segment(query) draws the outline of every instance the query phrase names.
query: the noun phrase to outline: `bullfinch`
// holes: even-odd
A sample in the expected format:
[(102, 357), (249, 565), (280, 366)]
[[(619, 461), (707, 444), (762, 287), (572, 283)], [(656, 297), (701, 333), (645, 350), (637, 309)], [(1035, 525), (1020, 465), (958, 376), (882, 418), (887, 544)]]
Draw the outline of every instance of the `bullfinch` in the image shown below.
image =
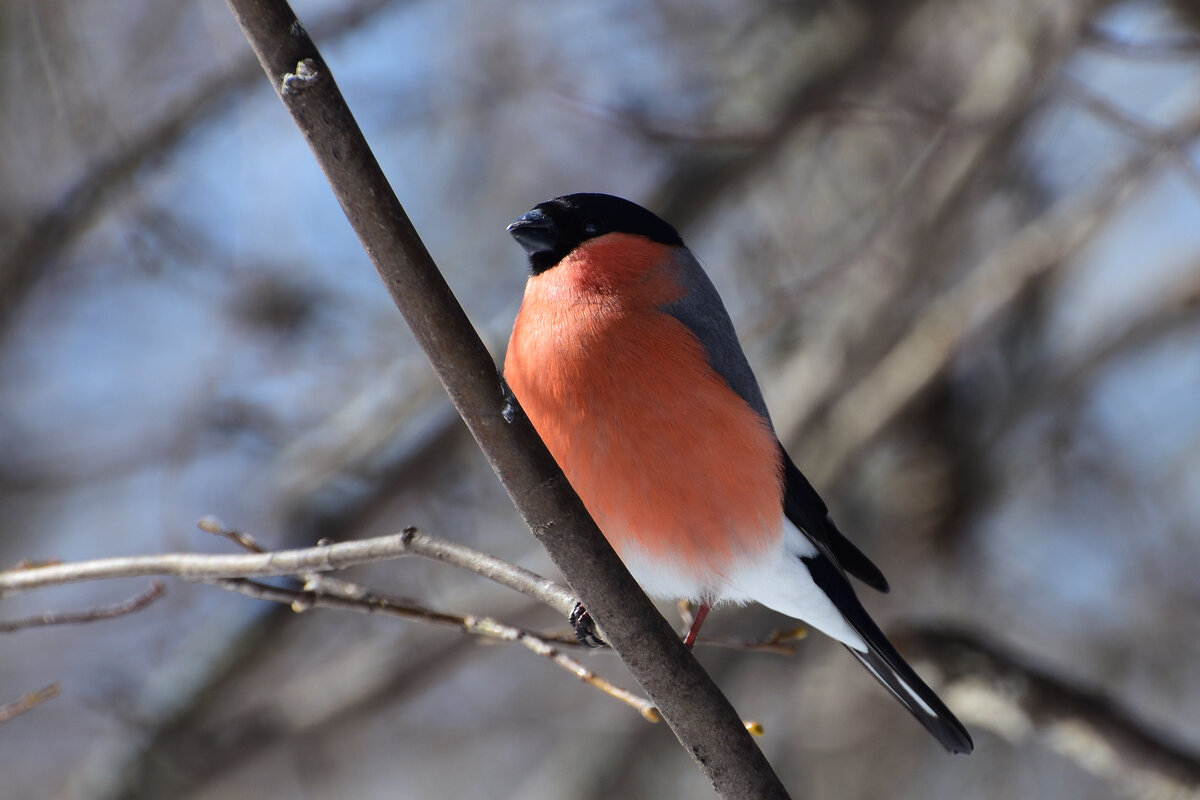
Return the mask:
[(671, 225), (636, 203), (604, 194), (580, 193), (545, 201), (515, 220), (507, 229), (529, 256), (530, 274), (505, 358), (504, 375), (508, 385), (597, 524), (635, 578), (651, 596), (695, 601), (699, 606), (686, 640), (689, 647), (712, 604), (755, 601), (802, 621), (836, 639), (952, 753), (969, 753), (974, 747), (969, 733), (902, 657), (863, 608), (847, 576), (885, 593), (889, 587), (881, 571), (838, 530), (825, 504), (779, 443), (761, 392), (720, 297), (702, 267)]

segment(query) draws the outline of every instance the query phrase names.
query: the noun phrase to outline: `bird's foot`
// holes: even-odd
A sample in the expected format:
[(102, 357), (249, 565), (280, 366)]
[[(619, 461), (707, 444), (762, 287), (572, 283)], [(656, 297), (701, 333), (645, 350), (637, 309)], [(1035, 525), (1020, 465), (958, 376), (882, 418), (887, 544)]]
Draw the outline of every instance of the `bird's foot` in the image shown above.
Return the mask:
[(590, 615), (581, 603), (577, 602), (569, 616), (569, 620), (580, 643), (588, 647), (607, 647), (608, 645), (599, 635), (595, 624)]

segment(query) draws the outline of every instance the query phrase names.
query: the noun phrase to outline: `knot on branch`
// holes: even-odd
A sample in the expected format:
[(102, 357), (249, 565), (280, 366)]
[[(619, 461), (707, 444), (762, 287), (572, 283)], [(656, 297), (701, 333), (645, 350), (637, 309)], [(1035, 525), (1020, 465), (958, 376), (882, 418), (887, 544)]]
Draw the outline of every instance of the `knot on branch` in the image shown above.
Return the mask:
[(319, 79), (321, 74), (315, 59), (311, 58), (306, 58), (298, 62), (295, 73), (285, 73), (282, 80), (282, 95), (287, 96), (298, 94)]

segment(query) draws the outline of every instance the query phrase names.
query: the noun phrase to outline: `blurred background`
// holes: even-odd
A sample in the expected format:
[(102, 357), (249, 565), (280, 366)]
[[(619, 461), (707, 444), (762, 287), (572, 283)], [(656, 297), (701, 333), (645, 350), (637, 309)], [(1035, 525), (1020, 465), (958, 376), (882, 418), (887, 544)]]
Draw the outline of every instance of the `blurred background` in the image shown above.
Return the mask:
[[(499, 359), (525, 282), (525, 259), (503, 228), (535, 203), (566, 192), (605, 191), (643, 202), (679, 228), (725, 297), (783, 439), (850, 535), (890, 576), (893, 593), (863, 599), (975, 733), (976, 754), (951, 759), (834, 643), (814, 634), (791, 656), (698, 647), (697, 654), (745, 717), (765, 724), (762, 747), (796, 798), (1100, 798), (1185, 796), (1153, 777), (1074, 755), (1052, 690), (1031, 706), (993, 704), (968, 685), (985, 661), (957, 664), (918, 644), (949, 625), (1114, 703), (1200, 775), (1200, 173), (1200, 15), (1192, 2), (1053, 0), (630, 1), (599, 4), (405, 0), (295, 3), (426, 244)], [(224, 5), (190, 0), (7, 0), (0, 20), (0, 563), (175, 551), (234, 552), (194, 524), (211, 513), (274, 548), (393, 532), (409, 524), (554, 575), (445, 398)], [(167, 580), (165, 597), (135, 615), (79, 627), (33, 628), (0, 636), (0, 705), (54, 682), (61, 695), (0, 726), (0, 793), (6, 798), (644, 798), (712, 796), (707, 783), (670, 734), (517, 646), (486, 646), (454, 632), (334, 611), (300, 613), (205, 586)], [(506, 589), (440, 564), (406, 561), (352, 571), (351, 578), (437, 608), (561, 632), (565, 621)], [(146, 589), (145, 579), (30, 592), (0, 601), (1, 620), (117, 602)], [(710, 634), (762, 638), (785, 620), (765, 610), (727, 608), (710, 617)], [(611, 653), (577, 654), (612, 681), (636, 688)]]

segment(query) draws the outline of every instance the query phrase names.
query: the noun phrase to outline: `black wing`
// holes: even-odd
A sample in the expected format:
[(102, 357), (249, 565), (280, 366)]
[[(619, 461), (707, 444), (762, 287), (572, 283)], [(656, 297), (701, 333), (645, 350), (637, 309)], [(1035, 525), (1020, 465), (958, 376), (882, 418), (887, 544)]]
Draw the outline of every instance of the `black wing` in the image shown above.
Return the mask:
[(781, 445), (780, 449), (785, 469), (784, 511), (787, 517), (824, 555), (847, 572), (878, 591), (885, 593), (889, 592), (889, 585), (881, 570), (849, 540), (836, 527), (823, 500), (796, 466)]

